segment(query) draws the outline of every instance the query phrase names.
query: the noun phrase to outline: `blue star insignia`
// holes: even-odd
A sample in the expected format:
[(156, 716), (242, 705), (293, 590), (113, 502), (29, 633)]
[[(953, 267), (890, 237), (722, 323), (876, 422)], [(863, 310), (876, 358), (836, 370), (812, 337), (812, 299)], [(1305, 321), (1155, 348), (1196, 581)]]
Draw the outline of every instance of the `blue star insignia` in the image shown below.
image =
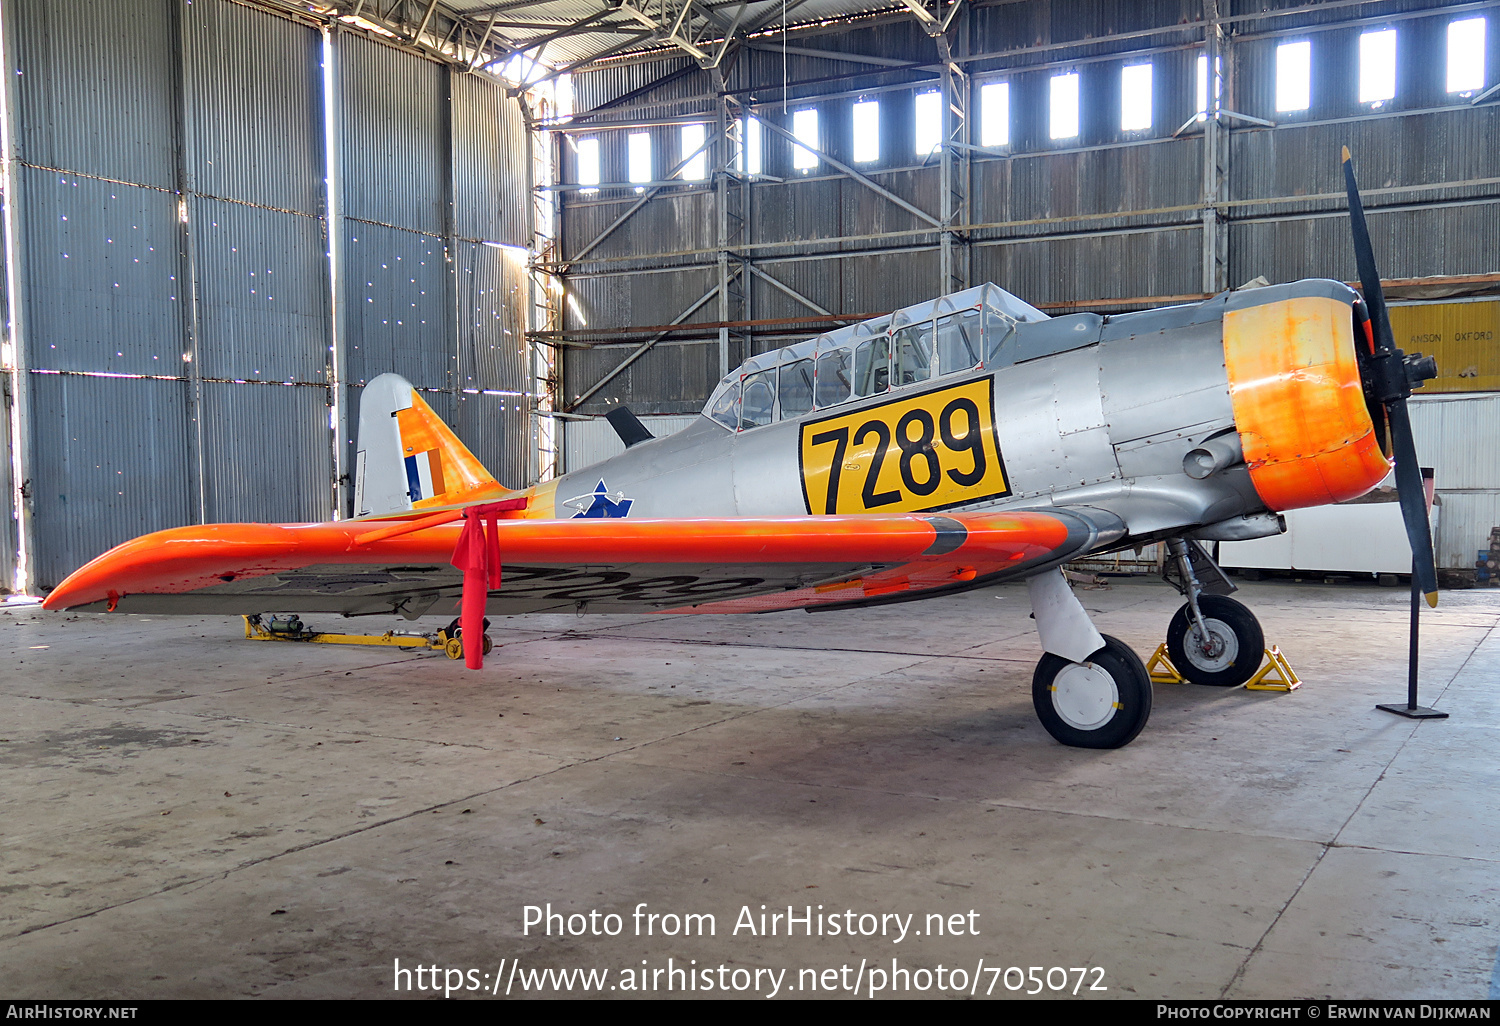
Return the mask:
[(634, 500), (625, 498), (622, 492), (610, 493), (604, 481), (601, 479), (592, 493), (565, 500), (563, 505), (578, 511), (572, 518), (622, 518), (627, 517)]

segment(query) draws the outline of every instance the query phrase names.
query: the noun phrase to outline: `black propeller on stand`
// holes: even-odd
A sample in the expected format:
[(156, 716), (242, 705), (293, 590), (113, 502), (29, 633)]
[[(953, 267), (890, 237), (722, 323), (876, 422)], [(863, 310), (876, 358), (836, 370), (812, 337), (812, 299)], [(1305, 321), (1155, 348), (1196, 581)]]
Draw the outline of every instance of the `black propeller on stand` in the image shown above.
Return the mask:
[(1368, 312), (1373, 352), (1361, 353), (1361, 377), (1373, 411), (1382, 408), (1394, 463), (1398, 496), (1412, 555), (1412, 603), (1411, 607), (1408, 700), (1405, 705), (1381, 704), (1378, 708), (1413, 718), (1444, 718), (1448, 714), (1417, 705), (1419, 596), (1424, 596), (1429, 606), (1436, 607), (1439, 595), (1428, 515), (1428, 500), (1417, 458), (1406, 401), (1416, 387), (1437, 375), (1435, 359), (1417, 354), (1408, 355), (1396, 348), (1349, 150), (1345, 147), (1342, 154), (1353, 240), (1364, 303)]

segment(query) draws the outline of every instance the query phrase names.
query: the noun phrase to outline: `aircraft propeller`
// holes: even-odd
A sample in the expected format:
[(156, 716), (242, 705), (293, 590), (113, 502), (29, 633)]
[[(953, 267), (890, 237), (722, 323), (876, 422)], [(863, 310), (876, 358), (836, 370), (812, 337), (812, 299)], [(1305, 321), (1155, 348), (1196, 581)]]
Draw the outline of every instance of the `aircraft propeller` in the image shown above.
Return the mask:
[(1376, 424), (1376, 430), (1383, 438), (1388, 427), (1391, 453), (1394, 457), (1398, 496), (1413, 557), (1413, 577), (1431, 607), (1437, 606), (1437, 580), (1425, 492), (1416, 453), (1406, 401), (1415, 386), (1438, 375), (1435, 360), (1418, 354), (1407, 355), (1395, 345), (1349, 149), (1344, 146), (1342, 154), (1353, 240), (1364, 302), (1370, 318), (1365, 324), (1370, 351), (1361, 355), (1361, 378), (1373, 410), (1384, 409), (1386, 425)]

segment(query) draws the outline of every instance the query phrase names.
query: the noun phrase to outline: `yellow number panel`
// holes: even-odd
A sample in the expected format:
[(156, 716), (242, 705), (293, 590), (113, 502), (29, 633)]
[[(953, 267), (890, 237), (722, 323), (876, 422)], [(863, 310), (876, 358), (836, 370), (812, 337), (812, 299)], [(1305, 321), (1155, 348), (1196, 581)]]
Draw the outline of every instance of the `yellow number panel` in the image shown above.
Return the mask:
[(896, 399), (876, 406), (804, 422), (800, 430), (800, 462), (804, 497), (809, 514), (832, 514), (938, 510), (1010, 494), (994, 427), (993, 377), (986, 377)]

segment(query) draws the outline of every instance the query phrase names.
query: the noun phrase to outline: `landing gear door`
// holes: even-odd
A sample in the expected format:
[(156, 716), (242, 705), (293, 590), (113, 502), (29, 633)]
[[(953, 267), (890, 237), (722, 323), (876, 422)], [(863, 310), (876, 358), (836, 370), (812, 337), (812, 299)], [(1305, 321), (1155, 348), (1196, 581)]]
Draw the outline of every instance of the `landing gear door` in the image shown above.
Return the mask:
[[(1236, 585), (1232, 582), (1198, 541), (1185, 538), (1189, 558), (1203, 594), (1227, 596), (1238, 590)], [(1182, 580), (1180, 569), (1175, 559), (1168, 559), (1163, 566), (1162, 574), (1167, 583), (1177, 590), (1179, 594), (1187, 594), (1186, 582)]]

